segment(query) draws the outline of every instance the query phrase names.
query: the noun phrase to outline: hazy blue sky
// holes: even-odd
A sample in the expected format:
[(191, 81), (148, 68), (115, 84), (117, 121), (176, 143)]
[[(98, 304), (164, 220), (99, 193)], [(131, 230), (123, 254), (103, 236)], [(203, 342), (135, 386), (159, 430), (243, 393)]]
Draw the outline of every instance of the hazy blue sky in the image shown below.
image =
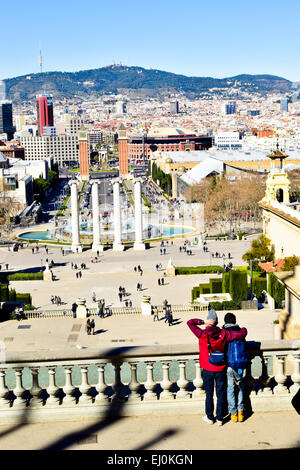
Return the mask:
[(209, 0), (114, 0), (54, 0), (50, 1), (34, 0), (3, 1), (0, 8), (1, 46), (0, 79), (39, 72), (39, 44), (41, 44), (43, 56), (43, 71), (72, 71), (102, 67), (112, 62), (153, 68), (191, 76), (210, 76), (218, 78), (232, 76), (242, 73), (279, 75), (293, 81), (300, 81), (299, 41), (300, 0)]

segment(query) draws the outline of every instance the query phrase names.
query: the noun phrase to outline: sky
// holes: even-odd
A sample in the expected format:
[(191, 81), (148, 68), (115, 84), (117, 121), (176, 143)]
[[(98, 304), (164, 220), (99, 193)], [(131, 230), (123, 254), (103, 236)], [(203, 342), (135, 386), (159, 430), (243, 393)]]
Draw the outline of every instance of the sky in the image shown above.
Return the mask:
[(0, 9), (1, 41), (0, 79), (40, 72), (39, 51), (41, 46), (43, 59), (43, 71), (75, 71), (103, 67), (114, 61), (123, 65), (148, 67), (189, 76), (224, 78), (244, 73), (277, 75), (293, 81), (300, 81), (299, 42), (300, 0), (294, 0), (184, 0), (83, 0), (54, 0), (47, 2), (32, 0), (2, 1)]

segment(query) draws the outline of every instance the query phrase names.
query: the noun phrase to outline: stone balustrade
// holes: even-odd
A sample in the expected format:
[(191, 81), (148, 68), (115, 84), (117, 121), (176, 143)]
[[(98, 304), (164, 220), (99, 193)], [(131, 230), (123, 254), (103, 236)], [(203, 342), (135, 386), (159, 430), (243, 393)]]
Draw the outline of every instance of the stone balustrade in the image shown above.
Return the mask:
[[(6, 362), (0, 364), (0, 414), (2, 423), (17, 423), (22, 419), (28, 423), (114, 416), (165, 415), (175, 415), (198, 414), (203, 412), (205, 396), (198, 358), (198, 347), (196, 342), (192, 345), (142, 346), (105, 349), (78, 349), (62, 351), (6, 352)], [(300, 340), (278, 340), (277, 341), (247, 342), (251, 358), (246, 376), (249, 398), (253, 411), (281, 411), (293, 409), (291, 401), (294, 395), (300, 390)]]
[[(73, 316), (72, 310), (68, 308), (68, 309), (35, 310), (28, 310), (24, 311), (24, 319), (34, 319), (57, 318), (64, 318)], [(104, 316), (119, 315), (130, 314), (130, 315), (142, 313), (141, 307), (104, 307)], [(188, 305), (171, 305), (171, 309), (173, 314), (189, 313), (198, 312), (205, 312), (209, 309), (206, 305), (194, 304)], [(93, 307), (91, 308), (87, 307), (89, 317), (90, 316), (97, 316), (97, 308)], [(159, 314), (163, 315), (163, 306), (158, 306)]]

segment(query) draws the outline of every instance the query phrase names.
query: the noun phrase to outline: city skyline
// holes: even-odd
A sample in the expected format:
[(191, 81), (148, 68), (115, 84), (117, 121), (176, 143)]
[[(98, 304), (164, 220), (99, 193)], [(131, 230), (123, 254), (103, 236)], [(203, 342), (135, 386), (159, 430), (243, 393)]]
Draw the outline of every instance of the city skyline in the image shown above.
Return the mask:
[[(178, 0), (153, 1), (150, 7), (134, 0), (129, 5), (116, 0), (113, 8), (103, 2), (88, 0), (84, 5), (77, 0), (71, 3), (73, 8), (54, 0), (50, 8), (33, 0), (25, 5), (19, 0), (13, 4), (6, 4), (2, 11), (3, 37), (10, 38), (2, 53), (2, 63), (6, 65), (1, 69), (0, 80), (40, 72), (40, 48), (43, 56), (43, 72), (56, 71), (69, 72), (99, 68), (114, 62), (130, 66), (148, 67), (188, 76), (222, 78), (243, 74), (264, 74), (277, 75), (292, 81), (300, 81), (300, 67), (296, 62), (298, 38), (297, 33), (297, 22), (300, 6), (295, 0), (288, 0), (283, 4), (277, 0), (262, 3), (255, 0), (249, 5), (242, 5), (236, 0), (226, 2), (216, 1), (209, 3), (190, 0), (185, 9)], [(13, 20), (14, 34), (10, 34)]]

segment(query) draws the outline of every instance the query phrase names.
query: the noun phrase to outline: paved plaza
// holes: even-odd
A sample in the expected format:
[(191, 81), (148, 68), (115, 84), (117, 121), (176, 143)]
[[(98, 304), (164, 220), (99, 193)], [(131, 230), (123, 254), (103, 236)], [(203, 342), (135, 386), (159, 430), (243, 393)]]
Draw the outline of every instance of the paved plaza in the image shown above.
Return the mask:
[[(168, 239), (168, 245), (165, 244), (166, 254), (160, 255), (160, 242), (151, 242), (149, 249), (142, 252), (134, 251), (131, 247), (123, 252), (114, 252), (111, 248), (102, 252), (99, 257), (100, 261), (95, 264), (90, 260), (96, 256), (90, 249), (78, 254), (70, 253), (63, 256), (59, 246), (48, 244), (48, 255), (42, 242), (38, 253), (32, 254), (31, 250), (33, 245), (13, 253), (4, 248), (0, 248), (0, 262), (3, 271), (5, 263), (9, 263), (9, 271), (21, 269), (38, 268), (44, 266), (47, 258), (55, 263), (53, 270), (55, 281), (15, 281), (10, 283), (10, 287), (15, 289), (19, 292), (31, 292), (33, 304), (37, 309), (46, 309), (53, 308), (50, 299), (51, 295), (60, 296), (63, 303), (61, 307), (70, 308), (72, 303), (78, 296), (86, 298), (88, 307), (93, 306), (92, 293), (95, 292), (97, 299), (104, 298), (107, 306), (118, 307), (124, 305), (124, 301), (119, 301), (118, 292), (119, 286), (124, 287), (129, 294), (125, 299), (131, 300), (133, 306), (140, 306), (142, 295), (150, 295), (152, 304), (161, 304), (165, 298), (172, 304), (188, 304), (191, 300), (191, 288), (217, 275), (184, 275), (173, 278), (165, 277), (163, 286), (158, 286), (158, 279), (164, 278), (164, 273), (170, 257), (175, 266), (223, 265), (228, 263), (228, 253), (232, 254), (231, 262), (236, 266), (246, 265), (241, 257), (251, 245), (251, 236), (248, 240), (220, 241), (207, 241), (209, 252), (204, 252), (201, 246), (191, 246), (192, 255), (179, 251), (179, 247), (183, 245), (185, 239), (174, 239), (173, 244)], [(76, 270), (71, 268), (72, 262), (79, 267), (82, 263), (86, 264), (87, 269), (80, 269), (82, 275), (81, 279), (76, 277)], [(225, 259), (212, 257), (211, 252), (225, 253)], [(46, 224), (39, 226), (35, 226), (35, 230), (45, 230), (50, 227)], [(139, 264), (143, 271), (142, 276), (133, 269)], [(162, 271), (156, 271), (156, 265), (162, 263)], [(137, 283), (142, 284), (142, 291), (137, 291)]]

